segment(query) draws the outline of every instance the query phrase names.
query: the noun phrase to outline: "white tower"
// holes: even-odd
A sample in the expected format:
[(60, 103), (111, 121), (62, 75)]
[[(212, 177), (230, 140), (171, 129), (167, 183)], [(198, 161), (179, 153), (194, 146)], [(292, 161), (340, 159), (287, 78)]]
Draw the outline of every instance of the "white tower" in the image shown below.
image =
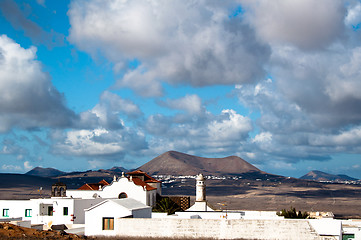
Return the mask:
[(208, 204), (206, 200), (206, 190), (205, 179), (202, 173), (196, 176), (196, 199), (194, 205), (185, 211), (203, 212), (206, 211), (215, 211), (210, 207), (208, 205)]
[(205, 187), (206, 187), (205, 183), (205, 179), (203, 175), (204, 174), (199, 174), (196, 178), (196, 200), (197, 202), (206, 201), (206, 191)]

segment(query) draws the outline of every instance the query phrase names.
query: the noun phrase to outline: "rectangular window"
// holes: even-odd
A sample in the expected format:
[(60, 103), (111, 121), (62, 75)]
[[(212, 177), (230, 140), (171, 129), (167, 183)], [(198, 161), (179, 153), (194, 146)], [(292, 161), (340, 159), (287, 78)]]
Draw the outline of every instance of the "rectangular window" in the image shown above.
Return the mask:
[(3, 211), (2, 216), (5, 217), (9, 217), (9, 209), (3, 209)]
[(114, 230), (114, 218), (104, 217), (103, 218), (103, 230)]
[(48, 216), (53, 216), (53, 206), (48, 206)]
[(32, 209), (25, 209), (25, 217), (32, 217)]
[(68, 207), (63, 207), (63, 214), (64, 216), (68, 216)]

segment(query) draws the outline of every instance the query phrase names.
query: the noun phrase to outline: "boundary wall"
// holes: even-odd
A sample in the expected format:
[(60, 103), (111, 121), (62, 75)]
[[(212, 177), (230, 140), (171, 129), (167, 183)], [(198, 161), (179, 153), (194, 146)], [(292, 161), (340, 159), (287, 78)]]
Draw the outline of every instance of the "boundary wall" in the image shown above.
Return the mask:
[(319, 240), (323, 239), (314, 230), (307, 220), (281, 219), (283, 220), (248, 220), (206, 219), (139, 219), (132, 219), (116, 218), (113, 232), (114, 236), (137, 237), (147, 236), (152, 237), (191, 238), (233, 239), (298, 239)]

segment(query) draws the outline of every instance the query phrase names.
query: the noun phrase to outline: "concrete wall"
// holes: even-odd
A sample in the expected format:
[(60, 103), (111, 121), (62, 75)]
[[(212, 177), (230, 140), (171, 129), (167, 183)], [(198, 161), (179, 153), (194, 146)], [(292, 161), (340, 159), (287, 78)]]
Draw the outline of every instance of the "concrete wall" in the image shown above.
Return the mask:
[[(169, 218), (163, 219), (118, 219), (115, 219), (115, 229), (106, 233), (108, 235), (113, 235), (131, 237), (147, 236), (158, 237), (187, 238), (205, 238), (228, 239), (279, 239), (322, 239), (313, 230), (310, 226), (308, 220), (227, 220), (223, 219), (219, 220), (211, 219), (173, 219)], [(102, 235), (100, 234), (90, 234), (86, 230), (85, 235)]]
[(76, 224), (84, 224), (85, 222), (85, 214), (84, 210), (89, 208), (105, 200), (103, 199), (99, 199), (78, 199), (74, 200), (74, 218), (75, 216), (73, 223)]

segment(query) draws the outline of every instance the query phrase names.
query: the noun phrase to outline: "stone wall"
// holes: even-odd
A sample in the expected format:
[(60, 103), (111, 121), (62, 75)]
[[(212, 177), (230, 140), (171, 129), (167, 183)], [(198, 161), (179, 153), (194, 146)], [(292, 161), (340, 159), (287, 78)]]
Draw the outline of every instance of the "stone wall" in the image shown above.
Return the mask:
[(132, 236), (136, 237), (143, 236), (160, 237), (183, 238), (204, 238), (227, 239), (309, 239), (322, 239), (312, 228), (307, 220), (253, 220), (199, 219), (168, 219), (116, 219), (115, 224), (114, 235), (123, 236)]

